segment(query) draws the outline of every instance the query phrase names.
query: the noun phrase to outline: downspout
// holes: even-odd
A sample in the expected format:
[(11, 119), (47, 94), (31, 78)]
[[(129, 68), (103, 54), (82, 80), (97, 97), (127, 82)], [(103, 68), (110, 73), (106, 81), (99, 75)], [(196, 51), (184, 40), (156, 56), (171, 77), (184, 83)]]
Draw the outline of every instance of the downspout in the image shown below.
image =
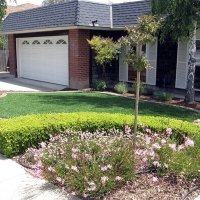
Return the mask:
[(110, 6), (110, 27), (113, 28), (113, 12), (112, 3)]

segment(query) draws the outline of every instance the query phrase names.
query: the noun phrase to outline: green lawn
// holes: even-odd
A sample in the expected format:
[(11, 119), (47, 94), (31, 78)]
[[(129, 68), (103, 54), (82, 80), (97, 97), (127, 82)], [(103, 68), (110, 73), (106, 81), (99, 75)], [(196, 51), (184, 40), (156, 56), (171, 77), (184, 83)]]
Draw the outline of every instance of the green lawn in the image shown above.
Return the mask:
[[(31, 114), (46, 113), (71, 112), (77, 112), (81, 111), (86, 112), (103, 112), (114, 113), (133, 114), (135, 101), (131, 99), (126, 98), (117, 96), (92, 92), (87, 93), (85, 92), (60, 92), (56, 93), (10, 93), (5, 97), (0, 99), (0, 118), (10, 118), (25, 115)], [(200, 118), (200, 114), (192, 111), (181, 108), (165, 105), (147, 102), (140, 101), (139, 106), (139, 115), (156, 116), (160, 116), (192, 121), (195, 119)]]

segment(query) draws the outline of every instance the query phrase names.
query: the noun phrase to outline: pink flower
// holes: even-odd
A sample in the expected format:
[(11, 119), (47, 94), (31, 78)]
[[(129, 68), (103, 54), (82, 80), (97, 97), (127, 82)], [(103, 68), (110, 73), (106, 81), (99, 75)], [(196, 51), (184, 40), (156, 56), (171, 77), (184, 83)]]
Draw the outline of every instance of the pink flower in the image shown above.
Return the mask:
[(78, 173), (79, 171), (77, 167), (75, 166), (71, 166), (71, 169)]
[(90, 187), (86, 189), (89, 191), (95, 191), (96, 189), (96, 184), (93, 182), (88, 182), (88, 183)]
[(66, 169), (70, 169), (68, 165), (66, 163), (65, 167)]
[(58, 177), (56, 179), (58, 182), (62, 182), (62, 178)]
[(165, 145), (166, 144), (166, 140), (164, 139), (161, 140), (162, 145)]
[(108, 169), (111, 169), (112, 167), (111, 163), (110, 165), (109, 163), (107, 166)]
[(143, 151), (139, 149), (138, 148), (135, 152), (136, 155), (142, 155)]
[(157, 143), (156, 143), (151, 146), (156, 149), (161, 149), (161, 146)]
[(55, 172), (55, 169), (54, 168), (50, 166), (49, 168), (48, 166), (48, 170), (51, 172)]
[(77, 154), (73, 153), (71, 155), (73, 159), (76, 159), (77, 158)]
[(75, 148), (72, 148), (72, 153), (76, 154), (79, 150)]
[(146, 129), (146, 133), (151, 133), (151, 130), (150, 129)]
[(185, 137), (185, 147), (191, 146), (189, 147), (194, 147), (194, 141), (187, 137)]
[(86, 198), (90, 195), (87, 194), (83, 194), (83, 197)]
[(107, 166), (102, 166), (101, 169), (103, 171), (107, 171)]
[(145, 157), (141, 160), (145, 163), (148, 161), (148, 158)]
[(71, 195), (76, 195), (76, 193), (75, 192), (71, 192)]
[(42, 148), (46, 148), (46, 144), (47, 143), (44, 142), (40, 143), (40, 144)]
[(150, 145), (151, 139), (151, 137), (147, 136), (145, 138), (147, 146), (149, 143)]
[(120, 181), (124, 179), (119, 176), (116, 176), (115, 179), (115, 181)]
[(125, 132), (126, 134), (130, 134), (131, 132), (131, 128), (127, 125), (125, 125)]
[(169, 146), (172, 150), (174, 153), (176, 150), (176, 144), (169, 144)]
[(167, 170), (168, 168), (168, 164), (164, 163), (164, 166)]
[(180, 151), (186, 147), (182, 144), (178, 146), (178, 151)]
[(155, 182), (159, 181), (158, 180), (158, 178), (157, 177), (153, 177), (152, 181)]
[(166, 132), (168, 135), (172, 135), (172, 129), (171, 128), (167, 128), (166, 131)]
[(101, 176), (101, 181), (102, 185), (105, 185), (106, 182), (109, 178), (107, 176), (103, 176), (102, 178)]
[(153, 165), (157, 167), (161, 167), (161, 165), (158, 161), (154, 161), (153, 164)]

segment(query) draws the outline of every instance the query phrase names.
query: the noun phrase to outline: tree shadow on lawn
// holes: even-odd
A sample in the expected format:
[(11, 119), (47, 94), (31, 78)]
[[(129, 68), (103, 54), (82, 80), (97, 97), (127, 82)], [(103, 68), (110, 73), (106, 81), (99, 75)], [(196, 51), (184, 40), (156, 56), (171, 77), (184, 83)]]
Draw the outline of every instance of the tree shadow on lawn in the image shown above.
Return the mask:
[[(123, 97), (110, 95), (109, 94), (91, 93), (77, 92), (75, 93), (47, 93), (37, 94), (37, 99), (40, 104), (44, 104), (52, 107), (56, 105), (56, 107), (63, 107), (63, 112), (77, 112), (81, 111), (86, 112), (102, 112), (115, 113), (130, 114), (134, 114), (135, 100)], [(149, 102), (144, 101), (140, 101), (139, 106), (139, 114), (149, 116), (158, 116), (167, 117), (185, 120), (192, 121), (198, 117), (196, 116), (200, 116), (199, 114), (189, 110), (177, 107)], [(32, 93), (28, 95), (33, 95)]]

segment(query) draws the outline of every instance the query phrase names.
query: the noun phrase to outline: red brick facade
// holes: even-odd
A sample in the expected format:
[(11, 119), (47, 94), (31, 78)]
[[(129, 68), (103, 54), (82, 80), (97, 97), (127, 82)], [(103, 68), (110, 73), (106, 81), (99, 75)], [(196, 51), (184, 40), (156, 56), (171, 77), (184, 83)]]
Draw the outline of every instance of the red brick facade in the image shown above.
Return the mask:
[(17, 67), (16, 52), (16, 46), (15, 35), (11, 34), (13, 35), (8, 35), (8, 39), (9, 51), (9, 61), (10, 73), (13, 75), (17, 76)]
[(90, 49), (89, 44), (88, 44), (86, 39), (90, 39), (90, 30), (86, 30), (72, 29), (74, 30), (69, 30), (69, 78), (70, 85), (69, 83), (70, 88), (77, 89), (79, 89), (88, 88), (89, 86), (90, 58)]
[[(66, 34), (69, 34), (69, 87), (75, 89), (80, 89), (87, 88), (89, 87), (90, 57), (90, 48), (88, 44), (86, 39), (90, 39), (90, 30), (82, 30), (76, 29), (74, 30), (68, 30), (70, 31)], [(17, 70), (16, 49), (16, 44), (15, 35), (9, 35), (9, 58), (10, 70), (11, 74), (17, 75)], [(41, 37), (41, 33), (40, 35), (39, 32), (36, 36), (36, 34), (25, 34), (17, 35), (18, 38), (25, 37), (37, 37), (35, 36)], [(54, 34), (49, 34), (52, 32), (50, 32), (46, 35), (49, 35), (53, 36)], [(43, 34), (42, 36), (43, 36), (47, 34)], [(60, 33), (60, 35), (64, 35), (62, 34)]]

